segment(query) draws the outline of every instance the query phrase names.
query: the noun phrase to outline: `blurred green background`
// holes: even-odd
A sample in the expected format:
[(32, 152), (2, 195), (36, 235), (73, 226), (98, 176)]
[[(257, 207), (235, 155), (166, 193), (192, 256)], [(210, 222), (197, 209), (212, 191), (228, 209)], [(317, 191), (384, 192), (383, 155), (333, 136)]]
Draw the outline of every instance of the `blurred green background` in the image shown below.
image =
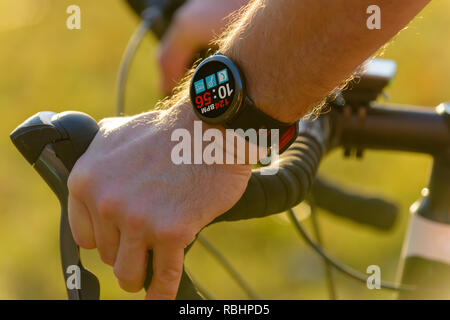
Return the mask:
[[(0, 106), (4, 119), (0, 129), (0, 299), (66, 299), (60, 266), (58, 242), (59, 207), (56, 199), (40, 178), (14, 148), (8, 137), (10, 132), (26, 118), (41, 110), (64, 111), (70, 109), (84, 111), (99, 119), (113, 115), (116, 74), (123, 50), (138, 21), (121, 0), (115, 0), (0, 0)], [(320, 173), (347, 186), (383, 195), (395, 200), (401, 206), (401, 215), (392, 232), (381, 232), (343, 220), (319, 210), (319, 218), (326, 247), (336, 257), (362, 271), (372, 264), (380, 265), (383, 279), (394, 280), (399, 255), (408, 219), (408, 207), (419, 197), (421, 188), (426, 187), (431, 161), (427, 156), (402, 153), (366, 151), (363, 160), (344, 159), (340, 150), (328, 156), (321, 166)], [(297, 235), (283, 213), (269, 218), (237, 223), (224, 223), (212, 226), (202, 233), (232, 261), (262, 298), (327, 299), (327, 294), (322, 261)], [(450, 37), (450, 0), (434, 0), (385, 50), (384, 56), (398, 62), (398, 75), (388, 91), (392, 102), (431, 106), (450, 99)], [(139, 51), (130, 75), (127, 103), (128, 114), (148, 110), (162, 96), (158, 89), (158, 70), (155, 57), (157, 43), (150, 35)], [(245, 295), (201, 245), (195, 244), (186, 261), (194, 278), (215, 297), (245, 299)], [(82, 251), (89, 267), (100, 276), (103, 299), (126, 298), (142, 298), (143, 294), (127, 294), (119, 288), (110, 268), (102, 264), (96, 251)], [(395, 297), (390, 291), (372, 290), (334, 271), (340, 299), (377, 299)], [(66, 7), (75, 3), (81, 7), (82, 29), (71, 31), (66, 28)], [(296, 208), (297, 214), (306, 214), (308, 207)]]

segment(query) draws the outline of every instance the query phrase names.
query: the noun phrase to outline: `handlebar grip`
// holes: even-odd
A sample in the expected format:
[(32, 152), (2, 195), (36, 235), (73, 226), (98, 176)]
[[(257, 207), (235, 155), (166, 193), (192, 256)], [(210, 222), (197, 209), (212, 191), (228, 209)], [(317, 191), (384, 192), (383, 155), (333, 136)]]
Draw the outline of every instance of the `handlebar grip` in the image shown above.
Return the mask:
[(389, 230), (394, 225), (398, 212), (397, 206), (392, 202), (373, 196), (360, 194), (338, 187), (331, 183), (318, 177), (313, 185), (312, 192), (314, 203), (318, 206), (330, 212), (357, 222), (375, 227), (381, 230)]
[(320, 141), (309, 135), (303, 135), (298, 137), (294, 143), (283, 154), (280, 158), (278, 163), (279, 169), (277, 173), (273, 175), (263, 175), (260, 169), (253, 170), (248, 186), (240, 200), (228, 211), (214, 220), (213, 223), (223, 221), (232, 221), (262, 217), (281, 212), (286, 210), (296, 205), (305, 199), (313, 183), (317, 169), (321, 159), (323, 151), (323, 147)]

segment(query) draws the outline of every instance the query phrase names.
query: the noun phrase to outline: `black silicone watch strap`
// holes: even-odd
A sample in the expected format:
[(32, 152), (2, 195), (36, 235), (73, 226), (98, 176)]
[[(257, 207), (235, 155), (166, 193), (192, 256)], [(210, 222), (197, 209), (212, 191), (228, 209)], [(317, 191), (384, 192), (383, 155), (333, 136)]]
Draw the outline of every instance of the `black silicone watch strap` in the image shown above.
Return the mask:
[(272, 130), (279, 129), (278, 150), (279, 155), (288, 148), (295, 140), (298, 134), (298, 122), (290, 123), (284, 123), (272, 118), (257, 108), (249, 97), (244, 97), (243, 103), (237, 114), (229, 121), (225, 124), (227, 128), (238, 129), (243, 129), (244, 131), (252, 128), (259, 132), (260, 129), (267, 129), (266, 146), (271, 147), (271, 136)]

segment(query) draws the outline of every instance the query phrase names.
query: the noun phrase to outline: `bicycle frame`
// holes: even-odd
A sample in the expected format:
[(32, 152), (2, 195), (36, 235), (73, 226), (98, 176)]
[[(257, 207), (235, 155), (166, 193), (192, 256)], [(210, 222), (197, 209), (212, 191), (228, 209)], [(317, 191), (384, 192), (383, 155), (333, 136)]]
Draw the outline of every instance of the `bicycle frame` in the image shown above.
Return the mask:
[(445, 156), (441, 158), (434, 157), (431, 176), (428, 188), (424, 190), (422, 198), (411, 207), (411, 214), (410, 229), (406, 237), (402, 255), (402, 262), (399, 268), (399, 275), (401, 283), (410, 283), (416, 285), (417, 289), (412, 292), (400, 292), (399, 299), (449, 299), (450, 277), (450, 253), (449, 249), (450, 239), (450, 219), (449, 200), (450, 190), (449, 186), (450, 176), (450, 158)]
[(450, 125), (450, 104), (443, 103), (434, 110), (414, 107), (404, 108), (389, 108), (378, 106), (361, 106), (353, 109), (349, 106), (344, 107), (346, 110), (337, 116), (343, 118), (337, 121), (343, 125), (337, 130), (342, 132), (340, 143), (346, 148), (355, 148), (359, 150), (364, 148), (397, 150), (426, 153), (433, 156), (432, 171), (428, 187), (422, 192), (422, 198), (411, 207), (411, 217), (409, 231), (406, 236), (400, 264), (398, 271), (398, 278), (401, 283), (414, 286), (416, 290), (399, 292), (398, 299), (450, 299), (450, 155), (450, 139), (449, 135)]

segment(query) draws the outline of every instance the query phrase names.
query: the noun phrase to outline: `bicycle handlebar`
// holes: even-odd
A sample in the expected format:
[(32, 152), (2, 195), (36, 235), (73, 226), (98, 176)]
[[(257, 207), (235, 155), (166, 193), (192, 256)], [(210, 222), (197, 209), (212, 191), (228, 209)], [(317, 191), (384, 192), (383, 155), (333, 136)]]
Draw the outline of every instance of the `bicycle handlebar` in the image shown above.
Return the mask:
[(312, 202), (319, 207), (332, 213), (354, 221), (360, 224), (364, 224), (382, 230), (387, 230), (391, 229), (395, 222), (398, 215), (398, 208), (394, 203), (378, 197), (353, 192), (337, 186), (321, 178), (317, 177), (311, 190)]
[(344, 112), (338, 112), (336, 122), (340, 126), (336, 130), (340, 132), (338, 144), (347, 147), (365, 148), (403, 151), (423, 153), (434, 155), (449, 152), (450, 140), (450, 127), (449, 123), (450, 113), (450, 106), (444, 103), (436, 108), (409, 106), (387, 105), (373, 104), (369, 107), (362, 107), (358, 110), (348, 106), (344, 107)]
[[(427, 118), (422, 123), (418, 118), (417, 110), (406, 110), (392, 109), (392, 114), (396, 116), (398, 126), (394, 126), (389, 117), (389, 108), (367, 112), (363, 122), (349, 121), (353, 116), (342, 111), (322, 116), (316, 121), (299, 121), (299, 136), (292, 146), (273, 165), (278, 165), (279, 169), (275, 175), (264, 175), (261, 168), (253, 170), (245, 193), (232, 209), (217, 218), (214, 222), (239, 220), (265, 216), (287, 210), (302, 201), (312, 187), (320, 160), (330, 147), (339, 145), (348, 146), (350, 141), (357, 146), (370, 146), (405, 149), (399, 142), (408, 144), (408, 151), (428, 151), (436, 154), (438, 146), (442, 152), (448, 152), (450, 145), (448, 131), (449, 116), (448, 107), (445, 112), (423, 111), (419, 113)], [(58, 114), (51, 112), (41, 112), (30, 118), (14, 130), (11, 136), (12, 141), (22, 154), (35, 168), (59, 198), (61, 205), (60, 243), (64, 277), (68, 281), (67, 268), (72, 265), (76, 265), (80, 268), (83, 278), (81, 289), (67, 289), (70, 299), (99, 299), (99, 285), (95, 276), (83, 268), (79, 255), (79, 250), (72, 236), (67, 217), (67, 178), (76, 161), (87, 149), (98, 129), (97, 123), (86, 114), (75, 112), (66, 112)], [(318, 203), (325, 208), (329, 207), (337, 213), (347, 212), (346, 216), (354, 220), (384, 228), (390, 225), (395, 217), (394, 209), (389, 204), (335, 190), (323, 184), (320, 193), (333, 192), (327, 194), (327, 203)], [(196, 299), (200, 298), (187, 274), (183, 270), (183, 275), (177, 299)], [(405, 136), (412, 138), (423, 133), (430, 139), (427, 146), (421, 141), (407, 142)], [(342, 205), (342, 196), (353, 201), (353, 209)], [(151, 277), (152, 261), (150, 252), (148, 266), (147, 287)], [(391, 135), (388, 140), (382, 124), (385, 120), (391, 125), (387, 130)], [(373, 204), (369, 209), (374, 215), (369, 214), (366, 204)], [(386, 212), (382, 215), (377, 209), (383, 208)], [(412, 131), (417, 129), (417, 133), (408, 132), (407, 128)], [(316, 191), (322, 186), (315, 184)], [(350, 140), (349, 132), (355, 136)], [(363, 126), (369, 125), (369, 130)], [(425, 133), (425, 127), (430, 131)]]
[[(99, 286), (97, 278), (83, 267), (80, 258), (79, 249), (73, 238), (68, 221), (67, 212), (67, 201), (68, 197), (67, 180), (70, 172), (78, 159), (87, 149), (98, 130), (98, 125), (90, 116), (77, 112), (66, 112), (58, 114), (51, 112), (41, 112), (30, 118), (14, 130), (11, 136), (12, 141), (26, 159), (30, 162), (49, 185), (60, 201), (61, 209), (60, 244), (64, 276), (67, 283), (69, 276), (66, 272), (71, 265), (79, 266), (82, 277), (81, 288), (71, 289), (67, 288), (69, 299), (99, 299)], [(230, 210), (215, 221), (247, 219), (251, 217), (259, 217), (283, 211), (295, 205), (303, 200), (312, 184), (324, 147), (322, 136), (323, 129), (318, 127), (322, 122), (316, 121), (302, 124), (301, 129), (303, 136), (298, 138), (288, 151), (281, 156), (278, 163), (279, 169), (275, 175), (263, 175), (260, 168), (253, 171), (247, 188), (241, 200)], [(177, 298), (184, 299), (200, 299), (188, 275), (184, 271)], [(145, 286), (149, 285), (152, 272), (152, 256), (150, 251)]]
[(328, 126), (326, 119), (320, 119), (320, 121), (313, 121), (301, 120), (299, 123), (299, 135), (295, 141), (281, 156), (279, 160), (275, 165), (279, 167), (278, 173), (271, 175), (264, 175), (261, 169), (253, 170), (246, 190), (241, 198), (232, 209), (217, 218), (214, 222), (223, 221), (233, 221), (266, 216), (284, 211), (298, 204), (305, 199), (314, 181), (317, 169), (323, 154), (326, 152), (326, 147), (329, 133)]

